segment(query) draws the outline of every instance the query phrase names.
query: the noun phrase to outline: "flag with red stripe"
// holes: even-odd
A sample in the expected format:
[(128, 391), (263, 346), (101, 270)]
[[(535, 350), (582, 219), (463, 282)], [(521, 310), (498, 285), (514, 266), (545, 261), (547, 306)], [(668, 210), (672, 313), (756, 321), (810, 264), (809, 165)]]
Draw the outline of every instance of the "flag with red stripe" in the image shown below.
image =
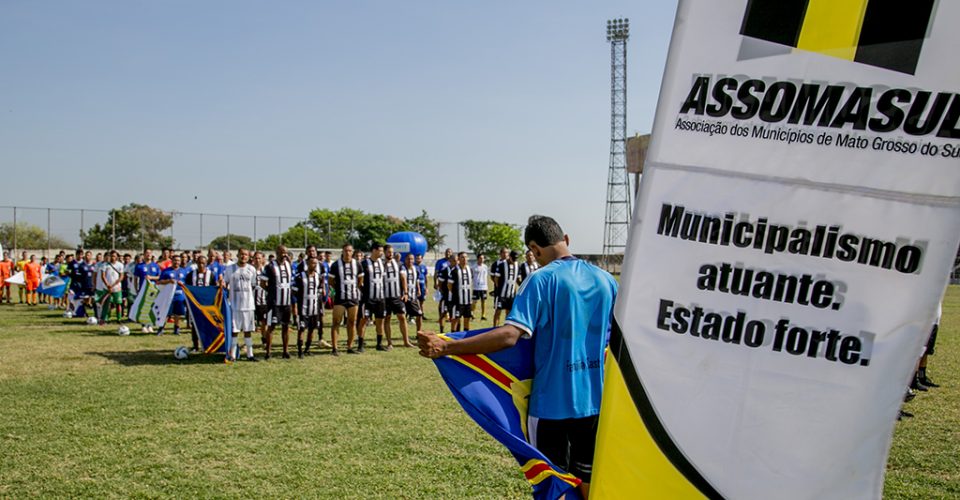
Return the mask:
[[(534, 370), (532, 341), (521, 338), (514, 347), (499, 352), (482, 355), (455, 355), (438, 358), (435, 363), (442, 377), (461, 406), (482, 428), (506, 447), (516, 459), (525, 478), (532, 487), (533, 497), (537, 499), (555, 499), (565, 495), (570, 499), (580, 498), (578, 486), (582, 481), (552, 464), (549, 459), (529, 444), (526, 425), (527, 419), (527, 407)], [(468, 332), (451, 333), (445, 338), (463, 338), (483, 333), (489, 330), (477, 330)]]

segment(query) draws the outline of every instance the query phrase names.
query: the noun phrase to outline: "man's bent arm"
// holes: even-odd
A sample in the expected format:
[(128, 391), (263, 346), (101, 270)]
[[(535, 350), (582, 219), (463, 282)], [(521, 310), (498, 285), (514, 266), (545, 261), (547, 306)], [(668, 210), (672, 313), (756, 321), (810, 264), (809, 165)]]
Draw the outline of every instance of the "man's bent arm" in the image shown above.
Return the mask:
[(433, 358), (448, 355), (473, 354), (484, 354), (499, 351), (515, 345), (524, 332), (515, 326), (511, 325), (505, 325), (490, 331), (464, 339), (444, 340), (429, 332), (418, 332), (418, 342), (423, 356)]

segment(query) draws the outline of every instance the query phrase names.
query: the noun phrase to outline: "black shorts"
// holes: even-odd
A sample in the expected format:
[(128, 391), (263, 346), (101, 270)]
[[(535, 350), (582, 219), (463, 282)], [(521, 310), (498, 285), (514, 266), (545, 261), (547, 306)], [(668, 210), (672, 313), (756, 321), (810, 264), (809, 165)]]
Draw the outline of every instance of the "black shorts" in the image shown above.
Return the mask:
[(930, 335), (928, 339), (925, 355), (933, 355), (935, 352), (935, 347), (939, 324), (934, 324)]
[(560, 468), (589, 483), (591, 481), (592, 467), (599, 417), (599, 415), (581, 418), (557, 420), (541, 419), (532, 416), (528, 417), (528, 427), (530, 439), (530, 443)]
[(498, 310), (508, 310), (512, 309), (514, 298), (512, 297), (497, 297), (496, 302), (495, 308)]
[(480, 301), (485, 300), (487, 295), (487, 291), (485, 290), (475, 290), (473, 291), (473, 295), (472, 297), (474, 301)]
[(366, 318), (371, 319), (369, 318), (383, 319), (386, 315), (386, 302), (383, 300), (372, 300), (366, 302), (363, 306), (363, 312)]
[(452, 305), (451, 310), (452, 318), (455, 319), (463, 318), (472, 319), (473, 317), (471, 304), (464, 304), (462, 305)]
[(404, 315), (406, 312), (405, 304), (400, 297), (396, 298), (389, 298), (385, 299), (385, 306), (386, 314), (400, 315)]
[(419, 301), (417, 299), (413, 299), (406, 302), (405, 304), (407, 316), (412, 317), (422, 317), (423, 313), (421, 309)]
[(357, 307), (359, 304), (359, 302), (355, 300), (340, 300), (338, 299), (334, 301), (334, 307), (341, 306), (348, 309), (353, 307)]
[(322, 315), (312, 315), (308, 316), (300, 315), (298, 319), (298, 325), (300, 330), (316, 330), (322, 327)]
[(291, 321), (291, 306), (287, 305), (285, 306), (275, 306), (271, 309), (272, 315), (272, 325), (289, 325)]
[(265, 323), (267, 320), (267, 316), (270, 308), (266, 305), (255, 305), (255, 321), (258, 323)]

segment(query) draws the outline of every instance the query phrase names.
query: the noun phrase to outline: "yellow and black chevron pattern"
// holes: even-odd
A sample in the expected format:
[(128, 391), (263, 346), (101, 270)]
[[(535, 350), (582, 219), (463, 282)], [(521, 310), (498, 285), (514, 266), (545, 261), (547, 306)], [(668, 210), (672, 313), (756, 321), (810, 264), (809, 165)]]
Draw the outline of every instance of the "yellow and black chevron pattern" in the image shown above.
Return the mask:
[(749, 0), (741, 28), (742, 35), (788, 46), (909, 74), (915, 73), (936, 0)]

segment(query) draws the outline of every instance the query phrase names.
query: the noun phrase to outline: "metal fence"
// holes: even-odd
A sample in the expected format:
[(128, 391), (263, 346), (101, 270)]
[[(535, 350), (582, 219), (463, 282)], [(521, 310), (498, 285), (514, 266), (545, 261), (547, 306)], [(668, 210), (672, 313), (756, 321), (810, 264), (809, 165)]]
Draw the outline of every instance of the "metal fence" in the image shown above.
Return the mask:
[[(118, 247), (115, 222), (109, 210), (11, 206), (0, 206), (0, 242), (4, 249), (17, 252), (27, 250), (46, 255), (83, 246), (83, 234), (97, 225), (111, 235), (109, 244), (97, 250), (110, 250)], [(175, 248), (180, 250), (206, 248), (215, 238), (227, 236), (225, 244), (231, 250), (244, 245), (232, 239), (236, 236), (249, 238), (255, 250), (259, 240), (274, 235), (283, 234), (296, 225), (309, 221), (304, 217), (257, 215), (241, 215), (171, 211), (163, 211), (171, 216), (172, 224), (162, 232), (173, 239)], [(444, 239), (438, 252), (447, 247), (460, 251), (468, 248), (461, 222), (438, 222), (438, 229)], [(313, 244), (320, 248), (339, 248), (343, 243), (329, 226), (303, 232), (302, 248)], [(138, 250), (146, 246), (141, 238)]]

